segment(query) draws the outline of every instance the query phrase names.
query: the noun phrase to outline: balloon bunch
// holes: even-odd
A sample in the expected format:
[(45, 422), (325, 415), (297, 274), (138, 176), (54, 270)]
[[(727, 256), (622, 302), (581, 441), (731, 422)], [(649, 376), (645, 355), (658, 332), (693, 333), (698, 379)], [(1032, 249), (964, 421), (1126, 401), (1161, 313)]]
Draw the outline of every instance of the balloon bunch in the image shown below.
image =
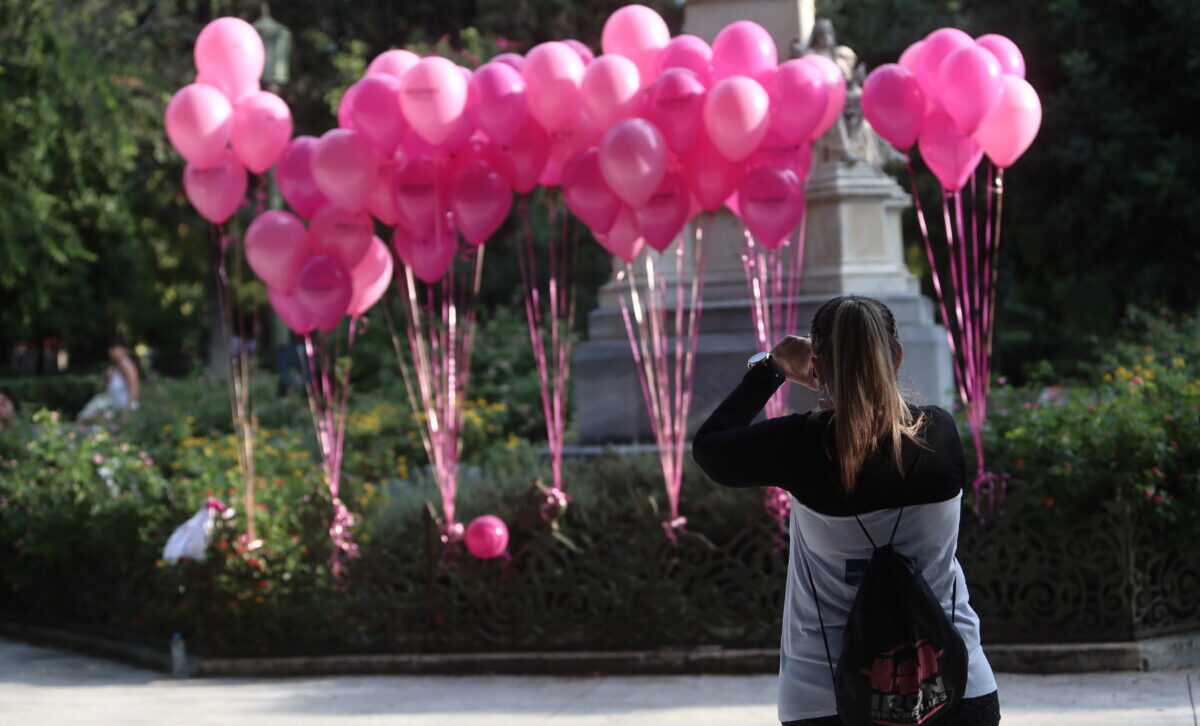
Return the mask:
[[(972, 484), (979, 516), (991, 511), (1004, 497), (1005, 475), (987, 472), (984, 459), (983, 432), (987, 411), (996, 301), (997, 261), (1000, 244), (1004, 173), (1031, 145), (1041, 124), (1042, 110), (1038, 94), (1025, 79), (1025, 60), (1015, 42), (994, 33), (974, 39), (960, 30), (943, 27), (907, 48), (897, 63), (879, 66), (865, 80), (862, 97), (864, 116), (880, 135), (903, 152), (916, 143), (925, 162), (942, 186), (942, 215), (946, 242), (943, 255), (936, 254), (914, 182), (913, 193), (932, 277), (953, 358), (959, 397), (966, 409), (977, 456), (977, 474)], [(985, 154), (988, 159), (980, 202), (975, 172)]]

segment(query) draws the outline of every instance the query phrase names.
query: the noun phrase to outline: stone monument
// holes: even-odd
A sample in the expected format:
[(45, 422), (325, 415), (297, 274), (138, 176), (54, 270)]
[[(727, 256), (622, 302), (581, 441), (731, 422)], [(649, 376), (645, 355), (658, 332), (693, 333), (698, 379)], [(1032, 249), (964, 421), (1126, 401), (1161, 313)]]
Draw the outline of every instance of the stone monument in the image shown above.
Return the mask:
[[(814, 0), (687, 0), (683, 30), (711, 42), (718, 31), (733, 20), (752, 19), (772, 33), (778, 49), (792, 54), (821, 53), (833, 59), (846, 75), (848, 90), (845, 113), (814, 146), (813, 167), (807, 182), (806, 247), (798, 298), (801, 335), (818, 306), (833, 296), (855, 293), (873, 296), (887, 304), (894, 313), (906, 351), (900, 382), (916, 400), (950, 406), (953, 384), (951, 360), (943, 328), (935, 322), (932, 302), (920, 294), (919, 283), (904, 264), (900, 215), (912, 200), (880, 167), (898, 154), (872, 131), (860, 111), (861, 84), (866, 72), (851, 49), (837, 45), (831, 21), (815, 19)], [(727, 211), (721, 211), (706, 232), (707, 263), (693, 402), (688, 425), (692, 433), (741, 378), (746, 358), (758, 348), (752, 331), (750, 302), (741, 260), (743, 237), (740, 221)], [(574, 358), (575, 419), (579, 444), (650, 442), (652, 437), (618, 302), (625, 287), (614, 279), (602, 286), (598, 308), (588, 316), (588, 339), (579, 345)], [(791, 410), (808, 411), (816, 401), (811, 392), (792, 385)]]

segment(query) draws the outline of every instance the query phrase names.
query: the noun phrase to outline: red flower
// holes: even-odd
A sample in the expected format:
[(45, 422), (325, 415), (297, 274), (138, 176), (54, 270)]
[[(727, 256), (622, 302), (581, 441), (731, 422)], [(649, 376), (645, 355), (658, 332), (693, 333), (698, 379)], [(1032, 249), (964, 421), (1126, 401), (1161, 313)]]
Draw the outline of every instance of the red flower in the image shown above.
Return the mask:
[(1055, 501), (1053, 497), (1048, 497), (1043, 500), (1043, 504), (1047, 507), (1052, 507), (1055, 505)]
[(1023, 458), (1018, 458), (1014, 463), (1014, 468), (1019, 470), (1023, 467), (1024, 463)]
[(1178, 443), (1173, 440), (1169, 442), (1169, 446), (1174, 449), (1178, 449), (1179, 447)]
[(1144, 382), (1143, 378), (1140, 376), (1134, 376), (1132, 380), (1132, 384), (1137, 385), (1143, 384)]
[(1164, 501), (1162, 495), (1155, 495), (1154, 499), (1155, 503), (1160, 504)]
[(1150, 501), (1155, 496), (1153, 488), (1146, 488), (1144, 491), (1145, 498)]
[(1091, 413), (1095, 413), (1097, 409), (1095, 405), (1088, 405), (1087, 410)]
[(1151, 470), (1154, 475), (1161, 477), (1159, 478), (1163, 477), (1163, 475), (1159, 468), (1160, 467), (1154, 466)]

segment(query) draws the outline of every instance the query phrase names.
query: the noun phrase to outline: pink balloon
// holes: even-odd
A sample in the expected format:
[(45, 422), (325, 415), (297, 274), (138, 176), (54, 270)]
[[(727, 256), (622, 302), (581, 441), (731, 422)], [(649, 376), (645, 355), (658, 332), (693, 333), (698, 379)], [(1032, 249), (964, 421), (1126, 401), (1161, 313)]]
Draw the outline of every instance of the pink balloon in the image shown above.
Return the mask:
[(749, 167), (770, 166), (782, 169), (791, 170), (802, 183), (807, 178), (812, 156), (812, 142), (806, 140), (798, 142), (787, 141), (774, 130), (770, 130), (748, 164)]
[(1003, 76), (1003, 95), (997, 108), (980, 125), (975, 133), (975, 137), (994, 164), (1001, 168), (1008, 168), (1027, 150), (1037, 135), (1042, 119), (1042, 108), (1038, 95), (1031, 85), (1019, 76), (1013, 74)]
[(213, 87), (234, 104), (260, 89), (260, 85), (256, 82), (247, 86), (238, 86), (236, 81), (231, 81), (225, 77), (215, 77), (212, 73), (198, 72), (195, 78), (195, 83)]
[(490, 62), (502, 63), (510, 66), (521, 73), (525, 63), (525, 57), (520, 54), (511, 52), (496, 55)]
[(338, 127), (345, 129), (355, 129), (354, 116), (355, 99), (358, 89), (357, 85), (351, 85), (346, 90), (339, 101), (337, 116)]
[(658, 188), (647, 202), (637, 210), (638, 225), (646, 243), (656, 250), (663, 251), (672, 244), (682, 231), (685, 224), (690, 217), (691, 195), (681, 175), (674, 171), (669, 171), (664, 177)]
[(268, 299), (273, 309), (290, 329), (298, 335), (306, 336), (316, 327), (313, 319), (297, 300), (295, 294), (268, 287)]
[(897, 63), (916, 75), (916, 62), (920, 51), (924, 45), (924, 40), (918, 40), (907, 47), (903, 52)]
[(647, 118), (660, 129), (668, 146), (673, 153), (682, 155), (688, 152), (704, 129), (703, 112), (707, 90), (695, 73), (685, 68), (667, 68), (649, 88), (649, 102), (647, 106)]
[(395, 204), (395, 195), (393, 187), (393, 183), (396, 172), (401, 163), (397, 160), (391, 159), (380, 164), (377, 170), (376, 177), (371, 193), (366, 204), (367, 211), (375, 218), (385, 225), (392, 226), (400, 222), (400, 214)]
[(201, 84), (189, 84), (176, 92), (166, 108), (165, 123), (168, 137), (173, 147), (189, 162), (201, 168), (220, 163), (231, 135), (232, 127), (232, 107), (228, 99), (214, 87)]
[(423, 236), (432, 231), (436, 219), (448, 210), (448, 190), (440, 174), (438, 163), (433, 157), (422, 156), (408, 159), (400, 165), (396, 172), (393, 184), (396, 208), (403, 224), (416, 235)]
[(926, 37), (915, 59), (915, 74), (927, 99), (936, 100), (940, 93), (938, 74), (942, 63), (950, 54), (961, 48), (974, 45), (975, 41), (966, 33), (955, 28), (943, 28), (934, 31)]
[(545, 186), (555, 186), (560, 183), (562, 168), (571, 157), (588, 148), (599, 145), (604, 136), (605, 128), (597, 123), (585, 112), (581, 112), (569, 127), (551, 135), (548, 163), (538, 182)]
[(650, 122), (640, 118), (620, 120), (606, 133), (601, 143), (599, 153), (599, 165), (604, 178), (610, 188), (627, 203), (638, 208), (646, 203), (658, 187), (666, 171), (667, 153), (666, 143), (658, 129)]
[(715, 83), (733, 76), (746, 76), (752, 78), (767, 70), (775, 67), (777, 63), (777, 53), (774, 41), (770, 34), (758, 24), (746, 19), (729, 24), (718, 33), (712, 44), (712, 77)]
[(403, 80), (400, 104), (405, 118), (412, 127), (424, 140), (433, 145), (441, 144), (450, 134), (466, 107), (468, 98), (468, 86), (463, 74), (453, 62), (438, 56), (429, 56), (422, 59), (408, 71)]
[(1026, 65), (1023, 55), (1015, 42), (1005, 36), (998, 34), (988, 34), (980, 37), (976, 40), (977, 44), (991, 52), (997, 59), (1000, 64), (1003, 73), (1014, 75), (1024, 79), (1026, 74)]
[(956, 192), (962, 188), (975, 169), (982, 157), (983, 151), (979, 143), (972, 137), (959, 132), (954, 122), (944, 110), (936, 109), (926, 117), (918, 143), (922, 157), (947, 192)]
[(492, 62), (484, 65), (475, 72), (471, 82), (470, 91), (482, 113), (478, 114), (479, 127), (492, 140), (498, 144), (508, 143), (518, 133), (528, 116), (526, 83), (522, 75), (511, 66), (503, 63)]
[(334, 255), (318, 253), (308, 259), (300, 268), (293, 293), (300, 307), (308, 313), (317, 328), (327, 332), (335, 330), (347, 309), (353, 295), (353, 290), (350, 270), (343, 261)]
[(536, 186), (539, 178), (546, 166), (549, 154), (550, 139), (540, 124), (530, 117), (526, 121), (516, 136), (507, 143), (498, 146), (503, 159), (502, 173), (509, 179), (515, 191), (521, 194), (529, 194)]
[(368, 66), (365, 75), (385, 74), (390, 75), (398, 80), (402, 80), (407, 72), (420, 61), (420, 56), (410, 51), (401, 49), (392, 49), (384, 52), (375, 57)]
[(239, 101), (234, 111), (231, 133), (232, 148), (238, 159), (249, 171), (261, 175), (277, 161), (290, 140), (293, 128), (292, 116), (286, 103), (276, 95), (265, 91), (260, 91), (251, 94)]
[(660, 78), (667, 70), (674, 68), (684, 68), (695, 73), (699, 81), (707, 88), (711, 81), (713, 50), (703, 39), (693, 35), (684, 34), (672, 38), (660, 55), (657, 64), (657, 74)]
[(995, 56), (988, 50), (974, 44), (959, 49), (946, 57), (941, 66), (938, 79), (939, 93), (938, 99), (944, 109), (954, 120), (959, 130), (967, 134), (973, 133), (981, 121), (989, 115), (999, 102), (1003, 92), (1001, 67)]
[(758, 242), (769, 249), (775, 249), (788, 238), (803, 216), (804, 208), (804, 198), (803, 187), (795, 174), (789, 170), (770, 167), (759, 167), (748, 174), (738, 190), (738, 204), (740, 215), (748, 229)]
[(312, 153), (311, 164), (313, 177), (322, 194), (337, 205), (351, 211), (358, 211), (363, 208), (374, 184), (377, 164), (377, 153), (363, 135), (356, 131), (347, 129), (334, 129), (326, 132), (318, 141)]
[(744, 76), (733, 76), (718, 82), (708, 94), (703, 111), (705, 127), (712, 142), (730, 161), (739, 162), (750, 156), (762, 141), (768, 130), (770, 119), (770, 101), (767, 93), (757, 81)]
[(466, 545), (471, 554), (480, 559), (490, 559), (500, 556), (506, 551), (509, 539), (509, 532), (507, 527), (501, 519), (492, 515), (485, 515), (477, 518), (468, 525), (465, 537)]
[(606, 127), (618, 120), (629, 117), (636, 106), (640, 84), (638, 68), (632, 60), (618, 55), (604, 55), (588, 66), (583, 77), (580, 88), (584, 107), (600, 125)]
[(445, 172), (443, 177), (447, 184), (447, 189), (460, 170), (477, 162), (484, 162), (500, 174), (506, 184), (511, 188), (511, 180), (507, 175), (508, 171), (506, 161), (500, 152), (483, 136), (477, 133), (465, 144), (457, 150), (448, 154), (445, 163)]
[(359, 262), (351, 271), (352, 296), (345, 313), (352, 317), (360, 316), (373, 306), (382, 297), (391, 281), (393, 273), (393, 261), (392, 256), (386, 245), (377, 237), (373, 236), (367, 252)]
[(197, 37), (193, 51), (195, 65), (198, 72), (220, 84), (227, 92), (230, 101), (237, 102), (247, 95), (259, 90), (259, 80), (264, 69), (265, 52), (262, 40), (253, 26), (243, 20), (233, 17), (221, 17), (211, 22), (203, 28)]
[(631, 4), (620, 8), (611, 14), (603, 26), (601, 42), (603, 53), (623, 56), (633, 61), (647, 84), (655, 77), (657, 58), (670, 41), (670, 32), (664, 20), (653, 10), (643, 5)]
[(479, 161), (459, 171), (453, 181), (450, 194), (450, 203), (457, 226), (466, 241), (475, 245), (483, 244), (499, 229), (509, 214), (512, 204), (512, 191), (501, 175), (485, 162)]
[(549, 132), (557, 131), (567, 126), (579, 109), (580, 99), (580, 87), (585, 71), (583, 63), (578, 54), (568, 46), (560, 42), (547, 42), (534, 47), (526, 56), (522, 74), (526, 82), (529, 113)]
[(768, 88), (771, 102), (772, 125), (786, 140), (797, 142), (809, 140), (823, 119), (828, 106), (829, 90), (821, 73), (815, 65), (796, 59), (781, 64), (777, 69)]
[(223, 224), (235, 213), (245, 197), (247, 186), (247, 175), (245, 170), (231, 152), (227, 151), (221, 162), (214, 166), (201, 169), (190, 163), (186, 166), (184, 174), (184, 186), (187, 197), (192, 204), (205, 219), (214, 224)]
[(434, 156), (438, 154), (438, 149), (424, 140), (416, 131), (410, 128), (409, 132), (405, 136), (400, 147), (396, 153), (396, 157), (400, 159), (407, 159), (419, 156)]
[(727, 199), (737, 188), (743, 176), (743, 169), (741, 164), (731, 161), (703, 134), (684, 159), (684, 174), (693, 194), (704, 210), (712, 212), (721, 208)]
[(350, 212), (331, 203), (322, 207), (311, 220), (309, 231), (314, 253), (332, 255), (338, 257), (348, 269), (352, 268), (360, 261), (370, 245), (374, 229), (371, 217), (365, 212)]
[(457, 250), (457, 241), (454, 230), (447, 217), (436, 233), (432, 230), (427, 234), (415, 235), (402, 224), (396, 226), (393, 236), (393, 246), (401, 260), (418, 279), (430, 284), (438, 282), (452, 266)]
[(580, 57), (584, 64), (585, 68), (595, 60), (595, 55), (590, 47), (580, 41), (573, 39), (568, 39), (561, 42), (574, 50)]
[(351, 127), (360, 133), (382, 154), (390, 155), (400, 143), (408, 129), (404, 118), (400, 111), (399, 102), (401, 82), (392, 75), (385, 73), (377, 73), (366, 76), (354, 84), (353, 104), (350, 111)]
[(612, 226), (607, 232), (592, 231), (599, 243), (609, 252), (627, 262), (632, 262), (642, 250), (646, 240), (642, 237), (635, 210), (627, 204), (622, 206)]
[(821, 74), (824, 79), (827, 91), (828, 101), (823, 116), (810, 137), (811, 140), (815, 140), (824, 134), (836, 121), (843, 111), (847, 94), (846, 82), (841, 70), (833, 61), (823, 55), (817, 54), (811, 54), (798, 59), (815, 67)]
[(571, 211), (585, 224), (594, 230), (605, 233), (611, 228), (622, 205), (620, 198), (612, 192), (605, 182), (599, 166), (599, 150), (594, 147), (578, 153), (569, 159), (562, 169), (561, 182), (564, 200)]
[(925, 116), (926, 100), (915, 75), (901, 65), (895, 64), (886, 64), (878, 67), (869, 74), (864, 83), (861, 100), (864, 116), (878, 134), (898, 149), (905, 150), (914, 144), (921, 131)]
[(311, 158), (318, 142), (317, 138), (310, 136), (300, 136), (292, 140), (285, 148), (280, 157), (276, 171), (277, 181), (281, 194), (287, 203), (302, 217), (309, 218), (327, 201), (319, 189), (313, 176)]
[(298, 270), (310, 253), (310, 241), (308, 233), (302, 222), (290, 213), (280, 210), (271, 210), (258, 215), (247, 228), (244, 244), (247, 261), (254, 272), (268, 287), (289, 293), (293, 288)]

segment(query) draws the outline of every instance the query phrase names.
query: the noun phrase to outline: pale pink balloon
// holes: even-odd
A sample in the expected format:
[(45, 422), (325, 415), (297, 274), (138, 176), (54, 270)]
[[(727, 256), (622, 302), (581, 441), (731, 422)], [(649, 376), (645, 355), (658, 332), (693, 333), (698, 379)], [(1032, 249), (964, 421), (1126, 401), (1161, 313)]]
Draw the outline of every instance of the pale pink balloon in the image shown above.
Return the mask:
[(510, 212), (512, 204), (512, 190), (500, 174), (483, 161), (474, 163), (458, 172), (453, 181), (450, 194), (450, 203), (457, 227), (467, 242), (474, 245), (483, 244), (501, 227)]
[(228, 88), (229, 100), (234, 102), (259, 89), (259, 80), (264, 69), (265, 52), (262, 40), (253, 26), (243, 20), (233, 17), (221, 17), (211, 22), (203, 28), (197, 37), (193, 51), (195, 66), (198, 72)]
[(363, 135), (356, 131), (347, 129), (334, 129), (325, 133), (318, 141), (312, 153), (311, 162), (313, 177), (322, 194), (335, 204), (350, 211), (358, 211), (363, 208), (374, 184), (378, 159), (377, 153)]
[(228, 99), (214, 87), (201, 84), (189, 84), (176, 92), (166, 108), (165, 123), (168, 137), (173, 147), (189, 162), (202, 168), (221, 162), (232, 131), (232, 107)]
[(509, 540), (509, 531), (504, 521), (493, 515), (485, 515), (477, 518), (468, 525), (465, 536), (466, 545), (471, 554), (480, 559), (490, 559), (500, 556), (506, 551)]
[(400, 146), (395, 155), (396, 158), (402, 160), (412, 158), (419, 156), (434, 156), (438, 154), (438, 149), (424, 140), (416, 131), (410, 128), (409, 132), (405, 136)]
[(603, 55), (586, 68), (580, 88), (584, 107), (599, 124), (606, 127), (618, 120), (629, 117), (636, 105), (640, 84), (638, 68), (632, 60), (618, 55)]
[(951, 53), (961, 48), (974, 45), (975, 41), (966, 33), (955, 28), (941, 28), (930, 33), (925, 39), (916, 57), (914, 72), (927, 99), (936, 100), (940, 94), (938, 74), (942, 63)]
[(706, 89), (711, 82), (713, 50), (706, 41), (694, 35), (683, 34), (673, 37), (659, 56), (656, 70), (659, 77), (671, 68), (683, 68), (692, 71)]
[(526, 95), (529, 112), (549, 133), (566, 127), (579, 110), (581, 85), (585, 71), (584, 65), (578, 54), (568, 46), (560, 42), (547, 42), (534, 47), (527, 55), (522, 71), (527, 87)]
[(647, 106), (647, 117), (659, 128), (672, 152), (679, 155), (687, 154), (704, 130), (703, 112), (707, 90), (695, 73), (687, 68), (667, 68), (649, 88), (649, 100)]
[(302, 309), (308, 313), (317, 328), (327, 332), (336, 329), (347, 309), (353, 295), (352, 279), (349, 267), (335, 255), (318, 253), (309, 258), (301, 267), (296, 276), (296, 282), (293, 294)]
[(980, 145), (973, 137), (959, 132), (954, 122), (944, 110), (936, 109), (926, 117), (918, 145), (923, 159), (947, 192), (957, 192), (963, 187), (974, 171), (982, 157), (983, 151)]
[(236, 81), (232, 81), (226, 77), (216, 77), (211, 73), (197, 72), (194, 83), (210, 86), (216, 89), (232, 103), (238, 102), (261, 88), (260, 84), (256, 82), (251, 85), (239, 86)]
[(607, 185), (600, 170), (599, 161), (599, 148), (592, 147), (576, 154), (567, 161), (561, 172), (561, 184), (564, 200), (571, 212), (592, 229), (601, 232), (606, 232), (611, 228), (622, 205), (621, 200)]
[(401, 163), (396, 172), (392, 187), (395, 197), (395, 205), (403, 225), (417, 235), (423, 236), (433, 229), (436, 219), (448, 210), (448, 192), (436, 159), (429, 156), (409, 158)]
[(608, 127), (598, 123), (586, 112), (581, 112), (569, 127), (551, 135), (547, 168), (542, 175), (542, 183), (550, 182), (552, 186), (559, 183), (562, 168), (570, 158), (581, 151), (600, 144)]
[(285, 148), (280, 157), (276, 171), (276, 178), (280, 192), (284, 199), (301, 217), (310, 218), (327, 200), (317, 185), (313, 175), (311, 159), (319, 139), (311, 136), (300, 136), (292, 140)]
[(1005, 36), (998, 34), (988, 34), (979, 37), (976, 41), (978, 45), (993, 53), (1000, 64), (1003, 73), (1014, 75), (1024, 79), (1026, 75), (1026, 64), (1022, 53), (1016, 43)]
[(521, 73), (525, 63), (525, 57), (520, 54), (511, 52), (507, 52), (495, 56), (490, 62), (502, 63), (510, 66)]
[(980, 125), (974, 135), (993, 163), (1002, 169), (1011, 166), (1030, 146), (1038, 133), (1042, 118), (1042, 108), (1038, 95), (1031, 85), (1018, 75), (1004, 75), (1003, 81), (1004, 91), (1000, 102), (994, 111)]
[(907, 47), (903, 52), (897, 63), (916, 75), (916, 64), (920, 51), (924, 45), (924, 40), (918, 40)]
[(393, 247), (403, 263), (418, 279), (431, 284), (440, 280), (451, 267), (457, 252), (457, 238), (447, 216), (443, 224), (423, 235), (415, 235), (402, 224), (396, 226), (393, 236)]
[(658, 57), (670, 40), (670, 31), (664, 20), (653, 10), (643, 5), (631, 4), (620, 8), (611, 14), (603, 26), (601, 42), (603, 53), (623, 56), (634, 61), (647, 85), (655, 76)]
[(422, 59), (409, 70), (402, 82), (400, 104), (405, 118), (412, 127), (426, 141), (435, 146), (441, 143), (450, 135), (467, 105), (468, 89), (466, 80), (456, 65), (447, 59), (437, 56), (429, 56)]
[(627, 203), (635, 207), (641, 207), (650, 198), (661, 182), (666, 170), (667, 148), (662, 135), (652, 123), (643, 119), (635, 118), (622, 120), (613, 125), (604, 136), (599, 148), (599, 163), (601, 171), (608, 186)]
[(293, 289), (297, 272), (310, 253), (310, 238), (304, 224), (292, 214), (281, 210), (271, 210), (258, 215), (247, 228), (244, 244), (247, 261), (254, 272), (268, 287), (288, 293)]
[(750, 156), (762, 141), (768, 130), (770, 122), (770, 102), (768, 94), (758, 82), (745, 76), (732, 76), (718, 82), (709, 93), (705, 101), (703, 113), (705, 128), (714, 145), (731, 161), (738, 162)]
[(741, 20), (728, 25), (718, 33), (712, 44), (712, 76), (714, 83), (735, 76), (745, 76), (753, 78), (765, 71), (775, 67), (777, 63), (777, 50), (773, 39), (767, 31), (756, 23), (746, 20)]
[(186, 195), (190, 202), (205, 219), (214, 224), (223, 224), (235, 213), (245, 197), (248, 182), (246, 171), (231, 152), (226, 152), (221, 161), (214, 166), (201, 169), (190, 163), (186, 166), (183, 179)]
[(824, 134), (836, 121), (843, 111), (847, 94), (846, 80), (841, 70), (832, 60), (823, 55), (817, 54), (810, 54), (798, 59), (815, 67), (821, 74), (824, 80), (828, 99), (824, 114), (810, 137), (811, 140), (815, 140)]
[(788, 238), (803, 216), (804, 208), (804, 198), (803, 187), (796, 175), (790, 170), (771, 167), (760, 167), (749, 172), (739, 188), (737, 202), (741, 216), (747, 228), (758, 242), (769, 249), (775, 249)]
[(630, 205), (622, 205), (613, 224), (607, 232), (599, 232), (593, 229), (593, 234), (601, 245), (610, 253), (627, 262), (632, 262), (645, 246), (645, 240), (641, 233), (635, 210)]
[(590, 47), (578, 40), (572, 39), (568, 39), (561, 42), (576, 51), (584, 64), (585, 68), (595, 60), (595, 55)]
[(393, 262), (392, 255), (383, 241), (373, 235), (369, 248), (358, 264), (351, 269), (352, 296), (345, 313), (352, 317), (359, 317), (376, 304), (385, 292), (391, 281), (393, 274)]
[(268, 299), (275, 312), (294, 333), (305, 337), (316, 327), (313, 319), (297, 300), (294, 294), (277, 289), (268, 287)]
[(351, 212), (330, 203), (322, 207), (313, 217), (310, 223), (309, 232), (314, 253), (329, 254), (338, 257), (348, 268), (353, 268), (361, 259), (368, 249), (374, 230), (372, 218), (365, 211)]
[(444, 153), (451, 153), (456, 151), (469, 141), (472, 136), (478, 131), (477, 104), (471, 92), (471, 82), (473, 75), (472, 70), (463, 66), (457, 66), (467, 85), (467, 102), (459, 118), (453, 125), (447, 137), (436, 147)]
[(796, 142), (809, 140), (823, 119), (828, 106), (829, 90), (822, 75), (815, 65), (795, 59), (779, 65), (767, 87), (771, 100), (772, 126), (787, 140)]
[(484, 65), (476, 71), (471, 81), (470, 92), (482, 113), (478, 114), (478, 126), (493, 141), (498, 144), (508, 143), (520, 130), (528, 115), (526, 83), (523, 76), (513, 67), (503, 63), (492, 62)]
[(550, 140), (546, 132), (534, 118), (529, 117), (514, 138), (498, 147), (503, 161), (502, 173), (509, 179), (515, 191), (521, 194), (528, 194), (535, 188), (548, 160)]
[(940, 68), (938, 80), (940, 104), (955, 122), (959, 130), (967, 135), (973, 133), (983, 119), (989, 115), (999, 102), (1003, 91), (1001, 67), (995, 56), (988, 50), (975, 44), (958, 49), (945, 58)]
[(672, 244), (682, 231), (684, 226), (690, 217), (691, 194), (681, 175), (674, 171), (668, 171), (657, 189), (647, 202), (636, 211), (640, 231), (647, 244), (656, 250), (663, 251)]
[(685, 178), (691, 188), (693, 194), (704, 210), (712, 212), (721, 208), (729, 196), (734, 193), (741, 181), (744, 171), (741, 164), (730, 161), (705, 135), (701, 136), (683, 160)]
[(798, 142), (787, 141), (772, 128), (746, 166), (752, 168), (763, 166), (772, 166), (777, 168), (791, 170), (803, 182), (808, 176), (812, 153), (812, 142), (806, 140)]
[(259, 91), (247, 96), (237, 103), (233, 115), (231, 134), (232, 148), (238, 159), (249, 171), (261, 175), (277, 161), (291, 138), (293, 123), (290, 110), (285, 102), (274, 93)]
[(926, 112), (926, 100), (915, 75), (901, 65), (895, 64), (884, 64), (873, 70), (867, 77), (864, 83), (861, 100), (864, 116), (878, 134), (898, 149), (905, 150), (913, 145), (921, 132)]
[(339, 101), (337, 116), (338, 127), (345, 129), (355, 129), (355, 124), (353, 118), (354, 114), (355, 98), (358, 89), (356, 85), (351, 85), (345, 91)]
[(408, 127), (399, 105), (401, 82), (391, 75), (384, 72), (365, 76), (353, 85), (353, 104), (350, 111), (351, 127), (363, 135), (382, 154), (390, 156), (403, 139)]
[(393, 186), (395, 174), (401, 162), (395, 159), (387, 159), (377, 167), (376, 179), (366, 205), (367, 212), (386, 226), (392, 226), (400, 222), (400, 215), (395, 203), (395, 196)]
[(368, 66), (365, 75), (386, 74), (391, 76), (402, 81), (407, 72), (420, 61), (420, 56), (410, 51), (401, 49), (392, 49), (384, 52), (375, 57)]

